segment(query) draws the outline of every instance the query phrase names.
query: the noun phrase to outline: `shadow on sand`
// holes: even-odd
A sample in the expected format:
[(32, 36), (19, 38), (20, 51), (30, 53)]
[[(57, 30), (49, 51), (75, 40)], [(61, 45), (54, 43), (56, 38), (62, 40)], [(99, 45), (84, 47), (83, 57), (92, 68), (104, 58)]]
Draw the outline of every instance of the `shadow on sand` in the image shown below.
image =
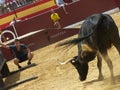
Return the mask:
[(8, 85), (15, 82), (20, 80), (20, 72), (18, 72), (14, 74), (7, 77), (6, 76), (4, 83), (5, 81), (5, 85)]
[[(91, 80), (91, 81), (88, 81), (83, 83), (83, 86), (86, 87), (93, 84), (98, 82), (102, 82), (101, 85), (104, 85), (106, 89), (105, 90), (112, 90), (113, 88), (120, 88), (120, 75), (114, 76), (115, 79), (115, 83), (114, 84), (110, 83), (111, 81), (110, 80), (112, 79), (109, 77), (109, 78), (106, 78), (104, 80), (98, 80), (99, 79)], [(106, 86), (105, 85), (106, 85)], [(84, 88), (85, 89), (85, 88)]]

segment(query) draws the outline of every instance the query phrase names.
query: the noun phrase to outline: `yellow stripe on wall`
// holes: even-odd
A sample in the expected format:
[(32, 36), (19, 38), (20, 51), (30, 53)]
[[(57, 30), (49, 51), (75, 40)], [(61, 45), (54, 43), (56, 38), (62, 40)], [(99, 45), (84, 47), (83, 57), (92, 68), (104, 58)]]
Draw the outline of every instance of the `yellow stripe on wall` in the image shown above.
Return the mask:
[[(33, 14), (42, 10), (46, 9), (55, 5), (55, 4), (54, 0), (52, 0), (43, 4), (38, 5), (23, 11), (17, 13), (18, 18), (21, 18), (27, 16), (31, 14)], [(5, 17), (1, 19), (0, 20), (0, 25), (11, 22), (11, 21), (13, 18), (14, 16), (15, 18), (15, 14), (12, 14), (12, 15)]]
[(17, 14), (19, 18), (32, 14), (45, 9), (50, 7), (56, 4), (52, 1), (45, 3), (34, 7), (21, 12), (17, 13)]

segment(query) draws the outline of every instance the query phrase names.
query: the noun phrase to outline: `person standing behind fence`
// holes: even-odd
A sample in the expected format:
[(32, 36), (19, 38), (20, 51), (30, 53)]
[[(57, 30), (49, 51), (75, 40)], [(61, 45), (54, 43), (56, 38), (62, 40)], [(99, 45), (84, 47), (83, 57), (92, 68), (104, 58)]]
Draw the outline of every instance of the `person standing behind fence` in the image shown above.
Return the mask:
[(6, 45), (1, 42), (0, 41), (0, 45), (4, 48), (5, 48), (9, 49), (13, 51), (15, 57), (14, 60), (14, 64), (18, 66), (19, 69), (22, 67), (18, 64), (26, 60), (28, 60), (27, 64), (29, 64), (27, 65), (31, 64), (31, 61), (33, 57), (33, 54), (29, 48), (25, 45), (20, 43), (21, 42), (17, 39), (15, 39), (14, 44), (15, 45)]
[(62, 7), (66, 15), (67, 13), (68, 15), (67, 9), (66, 11), (65, 5), (67, 5), (67, 3), (66, 3), (62, 0), (55, 0), (55, 4), (56, 3), (58, 7)]
[(54, 26), (58, 28), (59, 30), (61, 28), (60, 19), (60, 17), (58, 13), (57, 13), (52, 9), (51, 8), (51, 13), (50, 17), (54, 24)]
[(2, 34), (2, 29), (0, 27), (0, 41), (5, 42), (7, 41), (7, 38), (3, 35)]
[(3, 31), (0, 25), (0, 41), (2, 42), (6, 42), (7, 40), (7, 39), (4, 34), (2, 34)]

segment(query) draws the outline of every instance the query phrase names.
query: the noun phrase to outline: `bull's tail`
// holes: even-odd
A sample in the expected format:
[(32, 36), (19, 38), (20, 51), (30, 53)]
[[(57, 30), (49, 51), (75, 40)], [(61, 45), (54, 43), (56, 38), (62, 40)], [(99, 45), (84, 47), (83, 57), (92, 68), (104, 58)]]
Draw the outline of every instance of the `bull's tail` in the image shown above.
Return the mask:
[[(91, 23), (91, 25), (88, 29), (87, 27), (88, 30), (93, 29), (90, 31), (92, 32), (87, 35), (83, 37), (76, 38), (68, 41), (62, 42), (64, 43), (60, 43), (56, 46), (60, 46), (74, 44), (75, 45), (87, 38), (91, 36), (95, 31), (99, 25), (100, 24), (101, 24), (103, 16), (102, 14), (97, 14), (99, 15), (94, 15), (88, 18), (89, 21), (90, 19)], [(90, 23), (84, 23), (82, 24), (87, 24), (84, 26), (88, 26), (87, 25), (88, 24)], [(87, 21), (86, 20), (86, 22), (87, 22)]]
[(75, 45), (84, 40), (90, 37), (94, 32), (90, 33), (90, 34), (83, 37), (77, 38), (73, 38), (75, 39), (70, 40), (60, 43), (59, 42), (57, 46), (69, 45), (74, 44)]

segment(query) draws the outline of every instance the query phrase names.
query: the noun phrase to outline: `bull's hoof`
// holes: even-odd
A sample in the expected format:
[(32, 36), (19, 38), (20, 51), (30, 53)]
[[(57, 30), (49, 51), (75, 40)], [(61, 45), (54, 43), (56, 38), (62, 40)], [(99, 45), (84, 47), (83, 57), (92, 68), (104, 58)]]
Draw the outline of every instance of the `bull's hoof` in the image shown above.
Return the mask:
[(115, 78), (113, 76), (111, 79), (111, 83), (112, 85), (117, 84), (115, 82)]
[(86, 79), (87, 78), (83, 78), (79, 77), (80, 82), (81, 81), (85, 81)]
[(102, 76), (99, 76), (98, 79), (99, 81), (104, 80), (103, 74)]

